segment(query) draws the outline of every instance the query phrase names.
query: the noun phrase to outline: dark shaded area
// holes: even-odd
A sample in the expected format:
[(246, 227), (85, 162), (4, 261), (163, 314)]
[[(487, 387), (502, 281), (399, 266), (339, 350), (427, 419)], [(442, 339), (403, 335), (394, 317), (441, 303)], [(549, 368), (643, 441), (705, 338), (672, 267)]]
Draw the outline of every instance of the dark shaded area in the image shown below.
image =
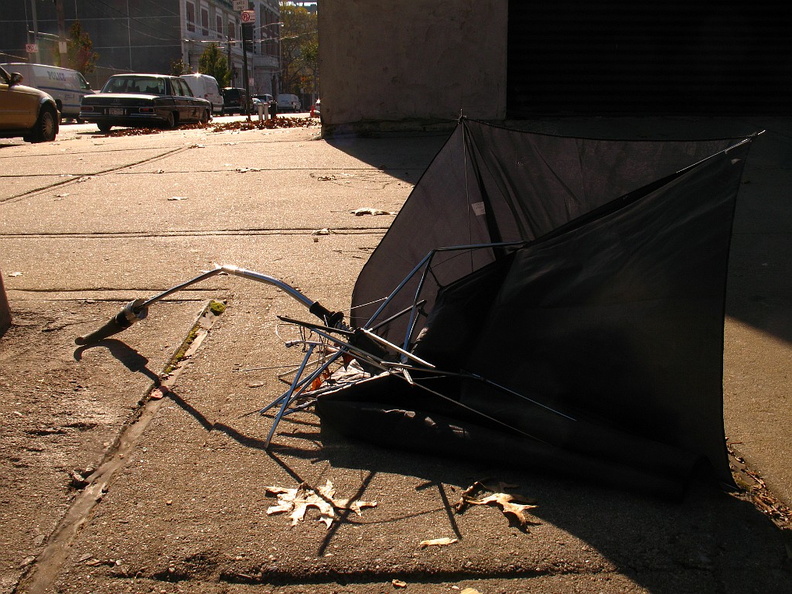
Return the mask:
[(787, 114), (792, 96), (792, 38), (788, 35), (792, 21), (787, 7), (781, 2), (765, 0), (750, 3), (731, 1), (716, 3), (700, 0), (647, 3), (618, 0), (602, 3), (568, 0), (555, 2), (531, 3), (512, 0), (509, 4), (508, 59), (508, 117), (521, 118), (541, 114), (614, 115), (682, 115)]
[(129, 371), (140, 373), (151, 379), (155, 386), (159, 386), (161, 383), (159, 375), (147, 367), (149, 360), (135, 349), (131, 347), (124, 342), (116, 339), (105, 339), (92, 344), (80, 346), (74, 351), (73, 356), (76, 361), (81, 361), (83, 352), (90, 349), (99, 348), (104, 348), (108, 350), (112, 357), (124, 365)]
[(10, 327), (12, 322), (12, 318), (9, 305), (5, 291), (2, 278), (2, 274), (0, 271), (0, 339)]

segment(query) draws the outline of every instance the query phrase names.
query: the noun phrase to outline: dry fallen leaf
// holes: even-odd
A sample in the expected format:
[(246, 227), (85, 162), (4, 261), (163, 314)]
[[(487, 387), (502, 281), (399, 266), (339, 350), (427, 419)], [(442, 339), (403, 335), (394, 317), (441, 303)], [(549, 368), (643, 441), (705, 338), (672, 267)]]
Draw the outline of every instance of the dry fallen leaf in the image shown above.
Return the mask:
[(150, 392), (149, 397), (154, 400), (161, 399), (165, 397), (169, 393), (169, 389), (164, 386), (159, 387), (155, 388)]
[(430, 546), (445, 546), (459, 542), (456, 538), (446, 538), (441, 538), (425, 540), (420, 543), (420, 548), (424, 548)]
[(271, 486), (265, 488), (267, 494), (277, 495), (278, 504), (270, 507), (265, 511), (269, 515), (280, 513), (291, 512), (289, 516), (292, 520), (292, 525), (296, 525), (299, 521), (303, 520), (308, 507), (314, 507), (320, 510), (319, 520), (325, 523), (328, 529), (337, 518), (336, 510), (350, 510), (361, 516), (362, 507), (373, 507), (377, 505), (376, 501), (368, 502), (359, 500), (341, 499), (335, 499), (335, 491), (331, 481), (327, 480), (326, 484), (319, 488), (317, 492), (304, 483), (295, 488), (286, 488)]
[(503, 492), (513, 486), (500, 483), (489, 485), (477, 481), (463, 492), (460, 500), (455, 506), (457, 513), (461, 513), (470, 505), (496, 505), (500, 507), (503, 513), (521, 529), (526, 530), (529, 525), (537, 525), (539, 524), (528, 511), (537, 507), (535, 501), (518, 494), (512, 494)]
[(363, 207), (351, 211), (351, 214), (353, 214), (356, 216), (371, 215), (393, 215), (394, 213), (387, 211), (370, 207)]

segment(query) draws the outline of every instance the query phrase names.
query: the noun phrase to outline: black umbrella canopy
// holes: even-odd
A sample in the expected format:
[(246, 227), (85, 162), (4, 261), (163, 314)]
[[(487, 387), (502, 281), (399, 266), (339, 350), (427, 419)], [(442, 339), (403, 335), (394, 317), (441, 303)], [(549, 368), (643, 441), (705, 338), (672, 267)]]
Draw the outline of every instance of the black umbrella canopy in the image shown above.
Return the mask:
[[(701, 141), (616, 141), (541, 135), (462, 120), (427, 170), (358, 278), (353, 296), (353, 323), (372, 327), (418, 300), (423, 316), (399, 316), (376, 331), (453, 374), (427, 391), (389, 378), (374, 379), (319, 399), (318, 410), (324, 421), (364, 438), (430, 452), (497, 459), (506, 452), (529, 467), (620, 482), (644, 489), (667, 492), (679, 489), (697, 468), (705, 468), (721, 482), (731, 483), (722, 422), (722, 367), (725, 288), (734, 205), (750, 140), (733, 138)], [(451, 246), (476, 246), (505, 242), (510, 244), (438, 252), (405, 284), (402, 280), (428, 252)], [(403, 287), (384, 309), (375, 303), (402, 283)]]

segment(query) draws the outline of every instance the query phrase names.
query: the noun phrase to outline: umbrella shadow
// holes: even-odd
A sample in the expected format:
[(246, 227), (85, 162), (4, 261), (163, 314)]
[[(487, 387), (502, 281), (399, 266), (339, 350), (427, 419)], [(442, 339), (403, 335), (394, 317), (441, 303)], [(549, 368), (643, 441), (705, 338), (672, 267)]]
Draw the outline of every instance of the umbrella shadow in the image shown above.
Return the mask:
[(149, 360), (139, 352), (122, 341), (115, 339), (105, 339), (96, 343), (81, 346), (76, 349), (73, 354), (74, 358), (78, 362), (82, 360), (82, 356), (84, 352), (91, 349), (102, 348), (108, 350), (111, 356), (120, 362), (130, 371), (141, 374), (151, 379), (158, 388), (161, 384), (161, 380), (160, 375), (148, 368)]
[[(443, 458), (412, 452), (395, 451), (322, 429), (322, 441), (332, 466), (356, 469), (370, 473), (387, 473), (426, 478), (425, 488), (443, 488), (443, 484), (463, 487), (483, 477), (514, 486), (514, 492), (536, 500), (538, 506), (529, 513), (540, 522), (523, 535), (513, 537), (530, 541), (513, 547), (516, 557), (507, 559), (514, 569), (514, 578), (520, 577), (527, 550), (534, 548), (531, 539), (557, 539), (562, 545), (553, 549), (558, 558), (548, 558), (548, 572), (553, 573), (553, 563), (577, 562), (579, 554), (574, 545), (583, 542), (583, 551), (589, 551), (590, 570), (597, 571), (597, 562), (651, 592), (659, 594), (700, 591), (717, 591), (724, 580), (736, 584), (736, 591), (782, 592), (788, 585), (789, 560), (784, 548), (789, 546), (789, 531), (779, 529), (742, 494), (725, 493), (712, 483), (694, 482), (680, 501), (673, 501), (550, 473), (518, 469), (505, 460), (502, 465), (494, 466), (457, 458)], [(443, 502), (457, 538), (461, 537), (452, 503), (446, 497)], [(571, 536), (567, 540), (557, 529)]]

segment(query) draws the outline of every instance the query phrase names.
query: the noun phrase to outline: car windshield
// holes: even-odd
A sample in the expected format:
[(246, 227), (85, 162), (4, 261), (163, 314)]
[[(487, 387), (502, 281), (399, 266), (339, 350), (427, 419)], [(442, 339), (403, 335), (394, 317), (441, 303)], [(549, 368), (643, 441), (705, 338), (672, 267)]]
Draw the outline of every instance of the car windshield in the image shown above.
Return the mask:
[(165, 79), (150, 77), (113, 77), (108, 80), (102, 91), (106, 93), (124, 93), (143, 94), (164, 95), (167, 93)]

